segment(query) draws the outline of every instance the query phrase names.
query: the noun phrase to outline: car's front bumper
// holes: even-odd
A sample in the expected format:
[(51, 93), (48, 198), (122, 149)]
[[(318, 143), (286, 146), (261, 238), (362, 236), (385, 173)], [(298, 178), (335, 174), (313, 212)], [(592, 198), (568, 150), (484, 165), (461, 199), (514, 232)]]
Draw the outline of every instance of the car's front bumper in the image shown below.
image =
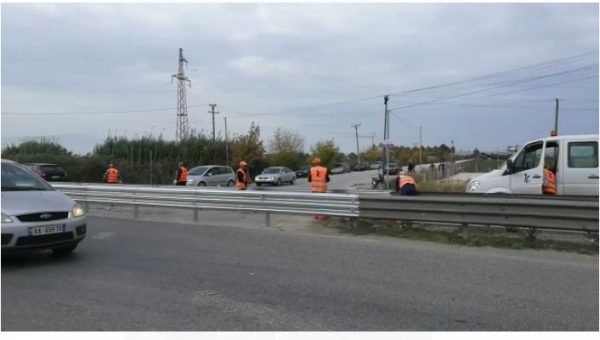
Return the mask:
[[(84, 239), (87, 231), (86, 216), (82, 217), (42, 222), (25, 222), (15, 221), (11, 223), (2, 224), (1, 230), (2, 234), (2, 250), (10, 250), (38, 248), (52, 248), (72, 244), (76, 244)], [(29, 228), (36, 227), (42, 227), (58, 225), (64, 225), (64, 231), (56, 233), (33, 236), (29, 235)]]

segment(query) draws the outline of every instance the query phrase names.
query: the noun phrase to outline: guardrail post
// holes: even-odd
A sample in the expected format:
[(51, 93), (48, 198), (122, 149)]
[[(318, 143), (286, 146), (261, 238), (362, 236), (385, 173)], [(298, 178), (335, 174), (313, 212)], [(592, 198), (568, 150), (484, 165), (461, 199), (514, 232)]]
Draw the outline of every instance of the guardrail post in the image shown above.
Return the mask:
[(135, 193), (133, 194), (134, 196), (133, 200), (135, 205), (134, 206), (134, 218), (136, 218), (136, 220), (139, 216), (139, 206), (135, 203), (137, 203), (136, 201), (136, 197)]
[[(271, 225), (270, 216), (270, 212), (266, 211), (268, 212), (265, 212), (265, 223), (266, 227), (270, 227)], [(263, 201), (264, 203), (265, 198), (263, 194), (261, 194), (260, 197), (261, 201)]]
[(201, 209), (196, 207), (194, 210), (194, 221), (197, 222), (198, 222), (199, 218), (199, 210)]

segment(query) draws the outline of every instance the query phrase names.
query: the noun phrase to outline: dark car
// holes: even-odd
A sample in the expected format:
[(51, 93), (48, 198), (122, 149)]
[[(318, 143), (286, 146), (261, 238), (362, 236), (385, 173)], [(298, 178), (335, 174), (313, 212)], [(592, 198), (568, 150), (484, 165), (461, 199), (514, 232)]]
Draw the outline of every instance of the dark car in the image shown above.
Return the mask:
[(48, 163), (27, 163), (23, 164), (36, 173), (46, 181), (54, 181), (67, 182), (71, 180), (68, 175), (59, 165)]
[(296, 178), (308, 177), (309, 171), (309, 167), (307, 166), (302, 166), (302, 167), (295, 171), (296, 175)]
[(368, 169), (369, 169), (369, 165), (366, 163), (361, 163), (354, 165), (353, 170), (354, 171), (364, 171)]
[(390, 162), (388, 166), (389, 166), (388, 175), (398, 175), (400, 168), (399, 170), (399, 165), (396, 163), (392, 163)]

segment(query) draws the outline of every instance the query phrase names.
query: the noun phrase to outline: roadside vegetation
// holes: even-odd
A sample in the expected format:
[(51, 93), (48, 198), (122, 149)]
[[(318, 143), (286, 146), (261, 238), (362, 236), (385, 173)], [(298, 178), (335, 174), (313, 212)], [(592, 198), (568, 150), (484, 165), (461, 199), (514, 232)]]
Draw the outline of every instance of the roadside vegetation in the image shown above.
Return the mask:
[[(180, 161), (184, 162), (188, 168), (207, 164), (229, 165), (235, 168), (241, 159), (249, 163), (250, 178), (252, 178), (268, 166), (285, 166), (294, 170), (304, 165), (309, 165), (312, 159), (318, 156), (324, 165), (330, 167), (339, 162), (347, 162), (352, 166), (357, 163), (358, 157), (355, 153), (343, 154), (333, 139), (324, 139), (307, 148), (310, 152), (305, 152), (304, 138), (296, 132), (282, 128), (277, 129), (271, 139), (263, 141), (260, 126), (253, 122), (246, 133), (230, 136), (228, 142), (221, 136), (217, 136), (213, 142), (212, 137), (202, 131), (191, 131), (186, 139), (179, 141), (165, 139), (162, 135), (156, 136), (152, 135), (130, 138), (123, 136), (107, 136), (103, 142), (97, 144), (92, 151), (84, 155), (75, 154), (60, 144), (58, 140), (44, 137), (25, 140), (18, 144), (3, 145), (1, 157), (23, 163), (54, 163), (62, 166), (74, 182), (100, 182), (103, 174), (109, 163), (114, 163), (120, 171), (124, 183), (137, 184), (171, 184)], [(416, 163), (419, 158), (419, 147), (410, 147), (398, 146), (391, 149), (391, 161), (405, 166), (411, 158)], [(424, 146), (421, 152), (422, 160), (449, 160), (454, 150), (443, 144), (439, 146)], [(372, 144), (359, 154), (361, 162), (373, 162), (382, 160), (381, 148)], [(451, 184), (427, 182), (422, 184), (421, 190), (444, 191), (461, 191), (457, 185)], [(456, 160), (462, 157), (453, 155)], [(468, 158), (473, 155), (463, 155)]]
[(363, 219), (356, 221), (353, 227), (347, 219), (339, 218), (327, 218), (321, 226), (338, 229), (342, 233), (357, 235), (376, 235), (406, 239), (427, 241), (465, 246), (482, 247), (486, 246), (499, 248), (520, 249), (543, 249), (572, 252), (584, 254), (598, 254), (598, 239), (589, 237), (582, 236), (576, 239), (563, 237), (550, 234), (544, 238), (538, 237), (528, 229), (469, 227), (430, 227), (408, 222), (394, 221), (382, 221)]

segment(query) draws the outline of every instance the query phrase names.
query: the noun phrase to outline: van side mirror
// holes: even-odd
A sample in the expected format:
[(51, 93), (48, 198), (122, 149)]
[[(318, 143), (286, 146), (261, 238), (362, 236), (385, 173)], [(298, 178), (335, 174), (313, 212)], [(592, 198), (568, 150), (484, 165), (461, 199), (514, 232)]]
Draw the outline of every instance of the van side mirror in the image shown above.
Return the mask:
[(515, 170), (513, 161), (509, 158), (506, 162), (507, 168), (507, 173), (511, 174), (514, 173), (514, 169)]

